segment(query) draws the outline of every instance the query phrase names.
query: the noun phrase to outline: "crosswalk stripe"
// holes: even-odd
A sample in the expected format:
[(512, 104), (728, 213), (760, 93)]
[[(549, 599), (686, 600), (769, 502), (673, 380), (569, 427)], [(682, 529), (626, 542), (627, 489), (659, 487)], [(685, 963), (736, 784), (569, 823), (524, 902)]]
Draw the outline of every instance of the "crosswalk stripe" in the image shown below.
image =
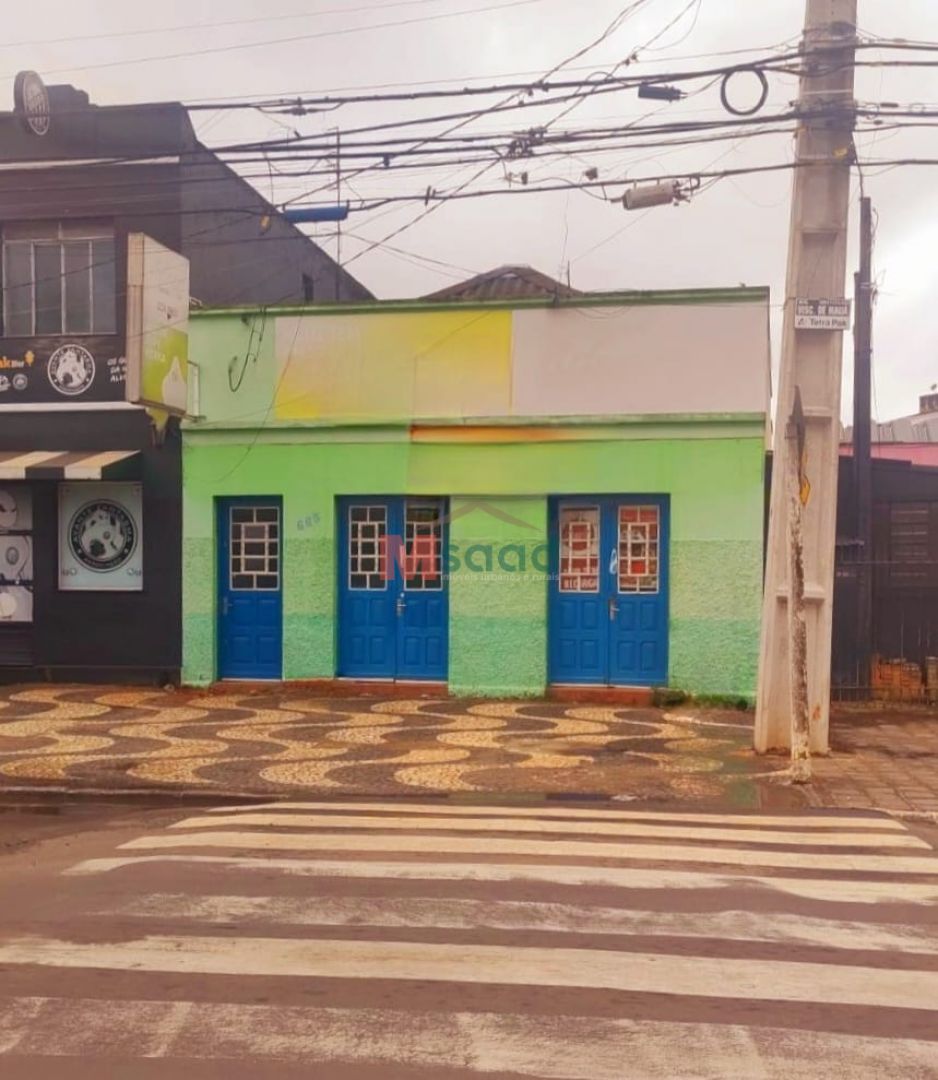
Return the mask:
[(319, 896), (312, 905), (307, 898), (217, 894), (156, 894), (145, 895), (117, 908), (104, 908), (105, 914), (198, 922), (317, 927), (439, 928), (475, 931), (488, 929), (594, 935), (658, 936), (801, 945), (843, 950), (900, 951), (911, 955), (938, 956), (938, 927), (895, 925), (739, 910), (714, 913), (686, 912), (677, 913), (556, 903), (412, 897), (403, 899), (350, 896)]
[(938, 858), (925, 838), (896, 820), (865, 815), (734, 815), (385, 802), (359, 804), (302, 802), (209, 809), (136, 835), (127, 833), (61, 872), (62, 896), (13, 908), (15, 921), (0, 936), (0, 1074), (25, 1063), (38, 1076), (52, 1060), (79, 1062), (84, 1075), (152, 1073), (154, 1078), (238, 1073), (336, 1076), (513, 1076), (523, 1080), (809, 1080), (819, 1077), (938, 1076)]
[(776, 892), (821, 902), (874, 904), (881, 903), (931, 904), (938, 902), (938, 879), (933, 884), (890, 880), (843, 880), (773, 877), (681, 870), (658, 870), (550, 863), (474, 863), (418, 862), (371, 860), (366, 861), (164, 854), (157, 855), (86, 859), (64, 872), (75, 875), (103, 874), (140, 866), (161, 864), (197, 868), (217, 868), (232, 872), (247, 871), (316, 877), (388, 880), (535, 883), (569, 886), (600, 886), (636, 890), (712, 890), (744, 887), (753, 891)]
[[(195, 1060), (261, 1061), (274, 1068), (274, 1062), (314, 1061), (322, 1067), (376, 1063), (394, 1076), (418, 1067), (431, 1076), (459, 1061), (478, 1073), (560, 1080), (622, 1080), (626, 1075), (647, 1080), (673, 1080), (680, 1077), (718, 1077), (722, 1080), (810, 1080), (827, 1075), (862, 1080), (879, 1080), (884, 1076), (925, 1077), (933, 1074), (937, 1050), (935, 1042), (796, 1031), (764, 1026), (515, 1014), (410, 1012), (400, 1009), (362, 1009), (152, 1001), (34, 998), (33, 1017), (7, 1021), (10, 1003), (0, 1003), (0, 1031), (9, 1030), (18, 1054), (61, 1058), (89, 1056), (103, 1062), (118, 1055)], [(688, 1073), (688, 1053), (693, 1058), (693, 1073)]]
[(458, 854), (484, 857), (494, 855), (564, 858), (600, 858), (626, 860), (665, 861), (841, 871), (855, 871), (938, 875), (938, 861), (931, 857), (864, 855), (742, 850), (727, 848), (554, 840), (547, 841), (509, 840), (494, 837), (472, 838), (411, 835), (407, 836), (256, 833), (235, 831), (147, 836), (132, 839), (119, 846), (123, 850), (191, 849), (195, 848), (250, 849), (265, 851), (290, 851), (399, 852), (429, 854)]
[(837, 965), (802, 962), (751, 960), (569, 948), (513, 947), (462, 943), (455, 945), (406, 942), (195, 936), (153, 935), (130, 941), (91, 943), (32, 936), (0, 943), (0, 964), (189, 974), (476, 983), (505, 986), (568, 987), (673, 995), (678, 987), (682, 996), (835, 1004), (889, 1008), (938, 1010), (938, 972), (851, 966), (849, 980)]
[(522, 818), (489, 818), (477, 820), (448, 816), (413, 818), (386, 815), (373, 818), (336, 814), (247, 813), (211, 818), (203, 816), (189, 818), (171, 825), (172, 829), (204, 829), (228, 827), (271, 827), (295, 829), (343, 829), (403, 831), (430, 830), (457, 832), (501, 832), (611, 836), (672, 839), (693, 839), (784, 846), (907, 848), (930, 849), (925, 841), (906, 832), (839, 833), (781, 832), (743, 830), (702, 826), (607, 822), (591, 822), (586, 829), (583, 823), (553, 820), (545, 821)]
[(392, 812), (396, 814), (464, 816), (473, 817), (559, 818), (599, 820), (669, 822), (687, 822), (739, 827), (828, 828), (856, 828), (864, 830), (906, 831), (902, 822), (882, 815), (842, 814), (805, 815), (795, 814), (782, 815), (732, 814), (609, 809), (604, 805), (593, 810), (577, 807), (558, 807), (500, 806), (452, 803), (422, 804), (403, 802), (309, 802), (282, 801), (270, 803), (215, 807), (206, 812), (214, 814), (245, 814), (268, 811)]

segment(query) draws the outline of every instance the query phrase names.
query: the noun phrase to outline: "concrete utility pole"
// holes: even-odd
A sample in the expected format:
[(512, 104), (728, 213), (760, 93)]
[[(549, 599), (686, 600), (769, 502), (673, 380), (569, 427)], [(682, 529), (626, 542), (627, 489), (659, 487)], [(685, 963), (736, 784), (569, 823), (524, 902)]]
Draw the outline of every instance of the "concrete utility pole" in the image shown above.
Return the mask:
[[(849, 328), (844, 302), (855, 106), (854, 94), (857, 0), (807, 0), (800, 106), (803, 116), (798, 132), (780, 377), (779, 381), (755, 737), (757, 751), (793, 746), (793, 726), (805, 707), (798, 694), (798, 685), (806, 686), (810, 749), (818, 753), (828, 750), (832, 611), (838, 469), (843, 331)], [(800, 532), (803, 546), (805, 649), (798, 642), (801, 613), (791, 610), (795, 558), (791, 548), (793, 536)], [(793, 421), (797, 390), (800, 394), (804, 430), (803, 451), (790, 433), (789, 420)], [(798, 473), (801, 529), (792, 520), (791, 483)], [(806, 669), (793, 676), (792, 661)]]
[(856, 529), (860, 560), (857, 569), (857, 610), (856, 614), (857, 670), (857, 686), (869, 692), (871, 685), (873, 542), (872, 510), (873, 506), (871, 446), (872, 426), (871, 389), (873, 303), (872, 262), (873, 237), (871, 200), (864, 196), (861, 200), (860, 242), (860, 269), (856, 277), (853, 456), (857, 512)]

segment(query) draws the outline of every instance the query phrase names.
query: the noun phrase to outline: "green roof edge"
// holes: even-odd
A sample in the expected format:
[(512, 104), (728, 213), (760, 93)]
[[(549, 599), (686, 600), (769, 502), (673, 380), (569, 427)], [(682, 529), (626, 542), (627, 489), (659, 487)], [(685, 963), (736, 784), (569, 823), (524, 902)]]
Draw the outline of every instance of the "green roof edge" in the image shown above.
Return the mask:
[(567, 298), (529, 298), (512, 300), (480, 301), (382, 300), (336, 304), (241, 305), (226, 307), (195, 308), (190, 314), (198, 319), (253, 313), (264, 310), (283, 315), (301, 315), (370, 314), (382, 312), (416, 312), (458, 310), (502, 310), (631, 306), (757, 303), (770, 300), (770, 289), (765, 286), (728, 288), (604, 292), (587, 293)]

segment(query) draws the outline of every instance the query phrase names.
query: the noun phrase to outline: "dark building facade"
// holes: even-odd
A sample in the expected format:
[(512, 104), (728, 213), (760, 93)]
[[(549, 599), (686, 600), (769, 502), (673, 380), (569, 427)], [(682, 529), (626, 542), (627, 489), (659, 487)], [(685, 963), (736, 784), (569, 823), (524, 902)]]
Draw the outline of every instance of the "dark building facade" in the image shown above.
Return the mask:
[(189, 291), (195, 303), (211, 304), (365, 300), (371, 294), (197, 140), (185, 108), (178, 103), (97, 108), (73, 86), (47, 87), (28, 74), (17, 79), (15, 109), (0, 117), (0, 678), (175, 680), (180, 668), (181, 454), (177, 420), (158, 428), (144, 409), (127, 401), (128, 236), (140, 232), (189, 260)]
[[(834, 606), (832, 681), (835, 695), (846, 698), (875, 696), (938, 700), (938, 686), (933, 685), (934, 658), (938, 657), (938, 468), (913, 464), (904, 460), (874, 459), (872, 463), (873, 517), (873, 551), (866, 555), (856, 541), (856, 488), (852, 457), (840, 457), (837, 548)], [(872, 651), (875, 657), (871, 679), (861, 672), (856, 639), (859, 573), (864, 564), (869, 567), (872, 585)], [(882, 672), (886, 672), (895, 685), (884, 685)]]

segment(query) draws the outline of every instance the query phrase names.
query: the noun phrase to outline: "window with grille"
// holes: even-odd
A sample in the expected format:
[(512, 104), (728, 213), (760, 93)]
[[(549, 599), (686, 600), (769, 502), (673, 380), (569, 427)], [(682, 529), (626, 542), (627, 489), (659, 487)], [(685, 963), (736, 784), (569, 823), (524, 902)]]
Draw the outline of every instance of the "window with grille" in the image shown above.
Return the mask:
[(355, 590), (384, 590), (387, 586), (387, 508), (382, 505), (355, 505), (348, 507), (348, 576), (349, 588)]
[(595, 593), (599, 591), (600, 529), (600, 512), (598, 507), (578, 508), (562, 507), (560, 513), (559, 587), (562, 593)]
[(404, 586), (409, 591), (437, 591), (443, 589), (443, 518), (441, 503), (423, 504), (407, 502), (405, 513)]
[(277, 506), (236, 506), (230, 508), (230, 590), (235, 591), (274, 591), (279, 589), (281, 564), (280, 553), (280, 512)]
[(632, 593), (653, 594), (658, 592), (660, 587), (660, 512), (657, 506), (624, 506), (619, 508), (618, 531), (618, 590), (620, 594)]
[[(889, 506), (889, 573), (891, 585), (899, 587), (928, 587), (934, 585), (938, 576), (932, 553), (938, 543), (932, 525), (934, 504), (926, 503), (894, 503)], [(938, 515), (934, 515), (937, 523)]]
[(105, 227), (66, 223), (24, 223), (4, 225), (2, 241), (2, 293), (3, 332), (5, 336), (111, 334), (116, 332), (116, 251), (113, 230)]

